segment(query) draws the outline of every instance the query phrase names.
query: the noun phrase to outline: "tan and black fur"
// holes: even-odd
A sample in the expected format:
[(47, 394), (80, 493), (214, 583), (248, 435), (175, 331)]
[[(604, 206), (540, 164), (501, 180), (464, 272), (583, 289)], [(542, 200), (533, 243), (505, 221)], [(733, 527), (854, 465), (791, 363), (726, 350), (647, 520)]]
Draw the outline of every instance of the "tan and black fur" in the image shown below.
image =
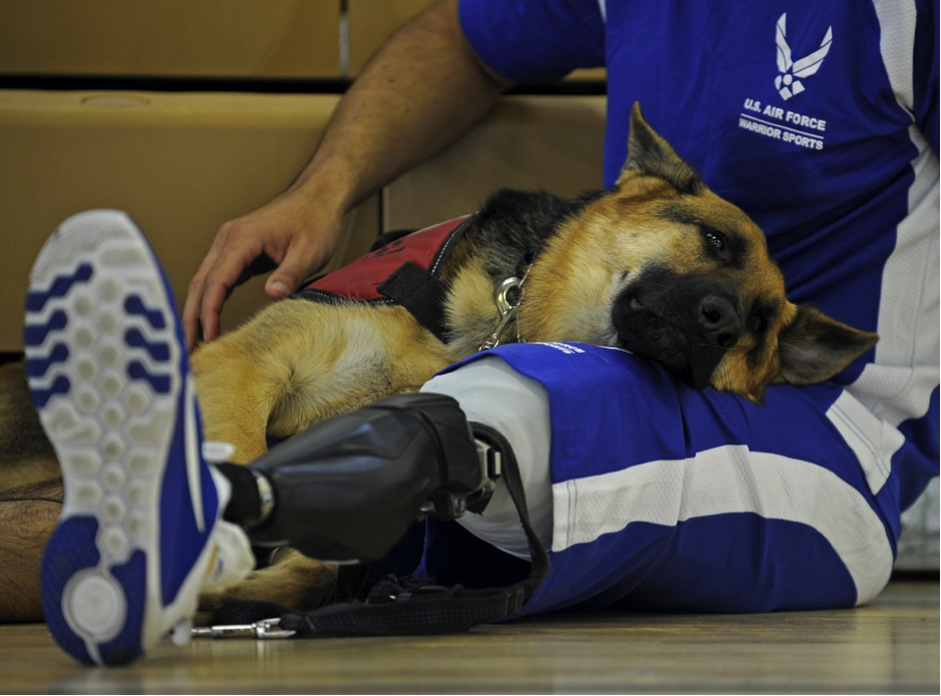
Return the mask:
[[(784, 278), (769, 256), (764, 234), (740, 209), (715, 195), (644, 119), (634, 105), (628, 159), (614, 188), (567, 200), (546, 194), (500, 191), (490, 198), (449, 258), (441, 277), (449, 286), (446, 302), (447, 342), (440, 341), (401, 307), (319, 303), (298, 299), (275, 303), (242, 327), (199, 349), (192, 357), (207, 438), (234, 443), (238, 462), (250, 462), (266, 450), (266, 436), (287, 437), (315, 422), (394, 393), (416, 390), (440, 369), (476, 351), (497, 326), (496, 289), (505, 278), (525, 274), (518, 316), (501, 337), (503, 341), (577, 341), (625, 348), (663, 363), (672, 373), (699, 390), (708, 387), (735, 392), (757, 403), (772, 383), (808, 384), (828, 379), (874, 345), (878, 337), (844, 326), (811, 308), (793, 305), (786, 299)], [(329, 584), (330, 573), (320, 564), (289, 553), (285, 562), (255, 574), (233, 593), (295, 605), (318, 601)]]

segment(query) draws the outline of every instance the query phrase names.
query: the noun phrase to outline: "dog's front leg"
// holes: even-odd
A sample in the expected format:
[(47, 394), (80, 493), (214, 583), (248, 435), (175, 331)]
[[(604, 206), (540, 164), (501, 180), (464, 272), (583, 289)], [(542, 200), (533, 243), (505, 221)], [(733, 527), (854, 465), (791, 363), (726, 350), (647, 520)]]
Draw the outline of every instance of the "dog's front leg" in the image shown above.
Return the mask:
[(274, 552), (268, 567), (254, 571), (243, 581), (221, 593), (204, 593), (200, 596), (199, 611), (195, 621), (199, 625), (210, 625), (215, 622), (215, 614), (221, 607), (226, 597), (275, 603), (299, 611), (308, 611), (320, 606), (333, 590), (336, 576), (336, 566), (309, 558), (294, 549), (283, 547)]
[(192, 358), (208, 438), (230, 442), (236, 446), (236, 462), (247, 463), (266, 452), (266, 435), (281, 438), (292, 436), (313, 423), (355, 409), (389, 395), (417, 389), (438, 370), (453, 361), (448, 349), (401, 307), (335, 306), (300, 300), (291, 300), (273, 304), (249, 323), (198, 350)]
[(232, 458), (235, 463), (249, 463), (267, 451), (265, 436), (268, 418), (274, 405), (274, 401), (264, 375), (257, 364), (225, 342), (221, 341), (204, 346), (192, 355), (191, 362), (196, 380), (203, 420), (205, 439), (227, 442), (235, 446), (235, 452)]

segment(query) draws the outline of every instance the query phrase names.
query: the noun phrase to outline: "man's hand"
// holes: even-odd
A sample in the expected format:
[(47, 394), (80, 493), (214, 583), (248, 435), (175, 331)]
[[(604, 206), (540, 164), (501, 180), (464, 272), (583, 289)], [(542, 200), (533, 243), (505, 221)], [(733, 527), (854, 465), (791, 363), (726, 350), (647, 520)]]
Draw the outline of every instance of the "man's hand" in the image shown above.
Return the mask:
[(495, 74), (481, 62), (463, 36), (457, 12), (457, 0), (437, 0), (401, 29), (378, 51), (337, 106), (310, 161), (289, 191), (255, 212), (221, 226), (207, 256), (190, 283), (182, 319), (191, 351), (200, 340), (211, 341), (219, 334), (219, 316), (225, 299), (235, 286), (252, 275), (275, 268), (266, 285), (267, 295), (280, 299), (295, 291), (303, 279), (325, 265), (337, 246), (343, 214), (431, 154), (454, 142), (493, 107), (501, 93), (510, 83)]
[(282, 299), (296, 291), (304, 279), (325, 265), (335, 250), (340, 232), (340, 218), (323, 218), (313, 213), (310, 201), (302, 196), (286, 193), (248, 215), (223, 224), (217, 234), (206, 257), (190, 282), (183, 312), (183, 324), (189, 349), (193, 350), (200, 341), (209, 342), (219, 336), (220, 316), (224, 302), (236, 286), (254, 275), (275, 269), (266, 282), (265, 292), (274, 299)]

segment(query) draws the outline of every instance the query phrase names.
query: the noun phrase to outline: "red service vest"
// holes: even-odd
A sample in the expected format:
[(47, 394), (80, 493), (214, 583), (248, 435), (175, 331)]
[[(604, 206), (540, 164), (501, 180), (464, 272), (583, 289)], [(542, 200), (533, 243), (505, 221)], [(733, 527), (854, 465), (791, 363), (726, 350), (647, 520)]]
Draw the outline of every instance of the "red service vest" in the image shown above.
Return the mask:
[(325, 302), (357, 301), (372, 304), (399, 304), (411, 312), (420, 322), (440, 339), (444, 340), (443, 304), (447, 289), (438, 276), (454, 246), (471, 223), (473, 216), (468, 215), (400, 236), (359, 258), (342, 268), (314, 280), (296, 295), (301, 298)]

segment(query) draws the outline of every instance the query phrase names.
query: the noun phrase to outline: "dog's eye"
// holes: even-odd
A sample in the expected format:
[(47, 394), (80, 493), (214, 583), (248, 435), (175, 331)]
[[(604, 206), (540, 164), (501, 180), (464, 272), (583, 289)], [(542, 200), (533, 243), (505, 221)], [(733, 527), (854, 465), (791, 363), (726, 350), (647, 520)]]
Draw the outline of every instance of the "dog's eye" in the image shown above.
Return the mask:
[(712, 230), (705, 230), (703, 234), (706, 241), (716, 249), (719, 251), (723, 251), (726, 247), (726, 242), (725, 238), (722, 234)]
[(756, 334), (759, 335), (763, 334), (768, 328), (768, 323), (767, 319), (763, 316), (759, 315), (753, 315), (752, 318), (753, 329)]

